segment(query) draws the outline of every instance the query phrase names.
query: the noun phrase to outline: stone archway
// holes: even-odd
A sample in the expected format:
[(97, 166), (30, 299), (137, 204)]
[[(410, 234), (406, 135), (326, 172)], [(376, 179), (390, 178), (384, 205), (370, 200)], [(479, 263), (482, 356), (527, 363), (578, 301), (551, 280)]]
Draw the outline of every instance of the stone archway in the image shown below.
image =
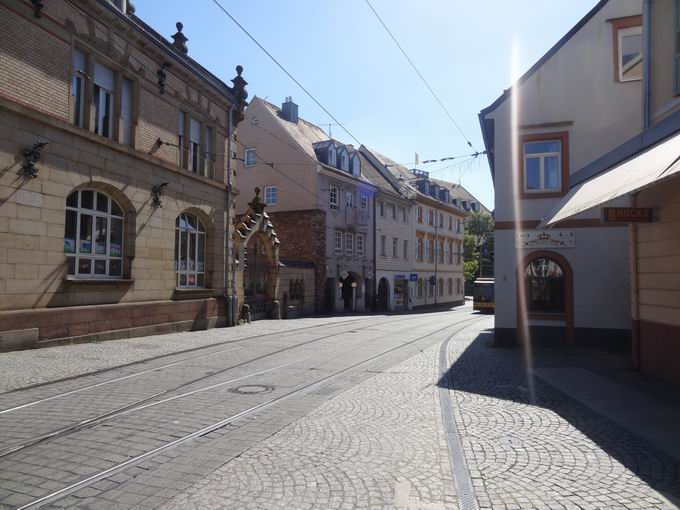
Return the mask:
[(344, 311), (356, 311), (357, 299), (361, 297), (361, 277), (357, 274), (353, 272), (349, 272), (346, 278), (342, 279), (342, 287), (341, 292)]
[(260, 188), (255, 188), (255, 198), (250, 202), (248, 211), (242, 216), (236, 220), (236, 229), (233, 237), (234, 243), (234, 248), (237, 258), (237, 267), (236, 290), (239, 303), (249, 305), (251, 319), (271, 317), (274, 307), (274, 301), (277, 294), (279, 280), (278, 276), (279, 266), (279, 241), (268, 214), (264, 212), (265, 205), (259, 197)]

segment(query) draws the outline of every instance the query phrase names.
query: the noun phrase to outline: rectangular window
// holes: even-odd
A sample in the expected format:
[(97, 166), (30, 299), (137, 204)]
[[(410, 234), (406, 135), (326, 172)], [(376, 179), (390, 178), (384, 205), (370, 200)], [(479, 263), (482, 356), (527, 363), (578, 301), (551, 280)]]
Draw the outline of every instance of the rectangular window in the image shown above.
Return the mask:
[(346, 255), (353, 255), (354, 251), (354, 234), (349, 232), (348, 231), (345, 235), (345, 249)]
[(440, 213), (438, 213), (438, 224), (439, 228), (443, 228), (444, 224), (443, 215), (440, 211)]
[(201, 166), (201, 151), (200, 147), (201, 133), (201, 123), (197, 120), (190, 117), (189, 150), (189, 170), (193, 173), (199, 174)]
[(408, 240), (404, 240), (403, 243), (403, 257), (404, 259), (408, 259)]
[(458, 219), (456, 219), (456, 233), (460, 234), (461, 232), (462, 234), (462, 220)]
[(428, 296), (430, 297), (434, 297), (434, 285), (432, 285), (428, 280), (427, 284), (428, 290)]
[(456, 243), (456, 265), (460, 265), (461, 264), (462, 254), (462, 244), (460, 243)]
[(245, 167), (251, 167), (256, 165), (257, 160), (256, 153), (256, 149), (252, 148), (245, 150)]
[(385, 235), (381, 235), (380, 240), (380, 255), (382, 256), (386, 256), (386, 237)]
[(423, 208), (420, 206), (418, 206), (417, 209), (417, 221), (418, 223), (422, 223), (423, 221)]
[(185, 119), (186, 115), (185, 112), (179, 111), (178, 118), (178, 164), (181, 168), (185, 168)]
[(437, 244), (437, 250), (438, 262), (440, 263), (444, 263), (444, 245), (443, 241), (439, 241)]
[(630, 26), (631, 23), (639, 23), (636, 17), (629, 21), (625, 19), (613, 21), (615, 32), (616, 30), (615, 42), (617, 74), (617, 78), (619, 82), (633, 81), (642, 79), (643, 69), (642, 63), (643, 53), (643, 42), (642, 25), (638, 25)]
[(340, 231), (335, 231), (334, 238), (334, 252), (337, 256), (342, 254), (342, 243), (343, 233)]
[(392, 253), (393, 258), (397, 258), (398, 256), (398, 238), (393, 238), (392, 241)]
[(214, 178), (214, 164), (216, 157), (214, 147), (214, 128), (211, 126), (206, 126), (205, 131), (205, 140), (204, 145), (205, 149), (204, 156), (204, 175), (210, 178)]
[(452, 264), (453, 262), (452, 244), (448, 242), (445, 245), (445, 251), (446, 261), (448, 264)]
[(365, 236), (362, 234), (357, 234), (356, 237), (356, 251), (358, 256), (363, 256), (365, 253)]
[(428, 261), (430, 262), (434, 262), (435, 258), (435, 246), (434, 241), (433, 239), (429, 239), (427, 243), (428, 253)]
[(391, 206), (391, 215), (392, 219), (396, 219), (397, 218), (396, 213), (396, 207), (393, 203)]
[(99, 63), (95, 63), (94, 86), (94, 96), (93, 100), (95, 107), (95, 133), (108, 138), (112, 138), (113, 134), (113, 99), (115, 87), (114, 72), (107, 67)]
[(72, 81), (71, 85), (72, 105), (72, 117), (74, 125), (80, 127), (84, 127), (84, 108), (86, 65), (86, 58), (85, 54), (75, 48), (72, 57)]
[(384, 203), (385, 202), (381, 201), (379, 203), (379, 212), (380, 216), (385, 216)]
[(424, 281), (421, 277), (419, 280), (418, 278), (417, 289), (417, 297), (419, 298), (423, 298), (424, 294)]
[(369, 199), (367, 195), (363, 194), (361, 194), (361, 199), (360, 197), (361, 205), (361, 209), (365, 211), (368, 210), (369, 203)]
[(401, 211), (402, 219), (403, 223), (408, 223), (408, 221), (407, 212), (405, 208), (401, 207), (400, 209)]
[(346, 191), (346, 207), (349, 208), (354, 208), (355, 200), (355, 193), (352, 191)]
[(453, 227), (453, 217), (449, 215), (448, 218), (448, 230), (451, 231), (452, 231)]
[(428, 210), (428, 224), (430, 225), (434, 225), (434, 214), (433, 210), (429, 209)]
[(524, 193), (547, 192), (559, 192), (562, 186), (561, 179), (561, 140), (556, 139), (552, 140), (548, 140), (524, 142), (523, 146), (524, 164)]
[(278, 191), (276, 186), (264, 186), (264, 193), (265, 203), (268, 205), (277, 205), (277, 198)]
[(329, 189), (329, 201), (330, 209), (336, 211), (338, 210), (338, 188), (335, 186), (331, 185)]

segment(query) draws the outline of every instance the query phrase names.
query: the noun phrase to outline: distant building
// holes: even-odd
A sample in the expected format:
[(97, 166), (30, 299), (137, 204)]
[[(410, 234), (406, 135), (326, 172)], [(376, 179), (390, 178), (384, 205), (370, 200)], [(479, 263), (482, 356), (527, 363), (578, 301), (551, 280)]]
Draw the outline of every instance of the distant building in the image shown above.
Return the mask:
[[(633, 327), (633, 361), (644, 373), (680, 382), (680, 248), (680, 76), (680, 59), (675, 41), (680, 30), (680, 3), (676, 0), (656, 0), (645, 4), (642, 24), (647, 30), (649, 53), (629, 58), (631, 73), (643, 78), (643, 91), (637, 90), (635, 108), (643, 111), (642, 124), (633, 124), (636, 134), (591, 163), (579, 167), (570, 180), (570, 190), (545, 216), (544, 225), (558, 228), (562, 224), (589, 213), (621, 224), (629, 235), (630, 246), (603, 244), (597, 257), (605, 262), (597, 265), (599, 271), (606, 268), (609, 273), (612, 260), (630, 256), (630, 264), (616, 264), (608, 285), (598, 296), (598, 313), (609, 314), (613, 296), (620, 291), (617, 281), (630, 279), (630, 315)], [(600, 134), (608, 138), (611, 131), (619, 131), (623, 127), (613, 123)], [(601, 210), (617, 205), (631, 206), (635, 209)], [(603, 92), (592, 90), (591, 95), (603, 96)], [(638, 57), (641, 63), (647, 61), (648, 66), (636, 64)], [(640, 125), (645, 129), (638, 133)]]
[(626, 341), (630, 336), (630, 280), (626, 271), (629, 257), (627, 228), (602, 223), (599, 210), (587, 211), (559, 223), (552, 229), (543, 228), (542, 221), (583, 175), (581, 170), (637, 133), (642, 123), (641, 93), (642, 24), (642, 0), (602, 0), (508, 90), (480, 113), (480, 121), (495, 189), (495, 324), (497, 341), (544, 339), (572, 342), (577, 338), (587, 343), (608, 340)]
[(214, 326), (233, 323), (234, 263), (231, 247), (235, 160), (230, 156), (247, 95), (239, 66), (231, 87), (190, 58), (179, 22), (172, 43), (135, 16), (128, 1), (83, 0), (78, 2), (0, 2), (3, 31), (0, 44), (0, 183), (3, 194), (0, 209), (0, 347), (4, 350), (50, 345), (70, 341), (100, 340)]
[[(374, 272), (373, 247), (373, 207), (377, 187), (362, 175), (360, 155), (356, 149), (330, 138), (322, 129), (298, 116), (298, 106), (288, 97), (281, 108), (255, 97), (246, 110), (246, 119), (239, 127), (239, 188), (241, 192), (237, 201), (237, 211), (247, 211), (252, 188), (259, 187), (281, 244), (279, 254), (282, 265), (312, 264), (315, 272), (314, 290), (305, 294), (314, 298), (303, 304), (303, 311), (330, 312), (359, 311), (371, 309)], [(285, 290), (286, 282), (280, 282)]]
[[(377, 224), (382, 226), (376, 231), (377, 255), (377, 266), (382, 276), (378, 287), (378, 297), (380, 302), (381, 280), (383, 292), (394, 295), (393, 301), (399, 304), (401, 295), (409, 297), (405, 307), (412, 308), (446, 305), (453, 306), (464, 303), (463, 242), (464, 220), (468, 213), (453, 205), (449, 191), (428, 178), (424, 173), (415, 173), (374, 150), (362, 146), (360, 150), (399, 195), (411, 200), (411, 217), (405, 222), (396, 202), (386, 192), (377, 206)], [(399, 244), (408, 238), (412, 239), (407, 243), (412, 246), (412, 254), (403, 255)], [(402, 271), (410, 264), (411, 270), (409, 278), (410, 282), (406, 282)], [(401, 258), (400, 267), (394, 268), (395, 260)], [(392, 243), (390, 252), (390, 236)]]

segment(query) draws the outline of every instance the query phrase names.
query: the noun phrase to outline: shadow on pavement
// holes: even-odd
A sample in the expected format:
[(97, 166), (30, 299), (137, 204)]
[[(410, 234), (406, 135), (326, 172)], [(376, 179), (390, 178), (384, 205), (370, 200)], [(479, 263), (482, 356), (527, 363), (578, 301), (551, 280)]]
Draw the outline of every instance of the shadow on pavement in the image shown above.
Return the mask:
[[(486, 487), (502, 487), (501, 493), (513, 487), (523, 493), (543, 493), (571, 501), (587, 501), (602, 494), (616, 493), (618, 498), (607, 504), (602, 500), (594, 501), (594, 509), (634, 501), (645, 493), (644, 486), (651, 487), (676, 504), (680, 499), (680, 462), (618, 424), (536, 377), (530, 378), (522, 347), (495, 347), (492, 330), (482, 330), (468, 345), (469, 339), (453, 340), (449, 347), (453, 363), (446, 374), (439, 381), (437, 386), (456, 390), (454, 401), (458, 407), (463, 424), (459, 428), (468, 455), (472, 455)], [(628, 360), (624, 357), (590, 349), (551, 346), (532, 349), (534, 369), (557, 368), (579, 368), (613, 376), (619, 382), (645, 392), (664, 386), (670, 394), (677, 390), (677, 386), (647, 379), (628, 370)], [(532, 380), (535, 397), (530, 398)], [(536, 500), (544, 503), (545, 494)]]

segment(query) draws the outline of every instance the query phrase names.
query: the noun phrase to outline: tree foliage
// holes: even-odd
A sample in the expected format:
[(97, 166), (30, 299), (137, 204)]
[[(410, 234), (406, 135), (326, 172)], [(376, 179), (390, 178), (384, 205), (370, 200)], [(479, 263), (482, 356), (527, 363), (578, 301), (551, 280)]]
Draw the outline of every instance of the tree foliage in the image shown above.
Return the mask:
[(470, 282), (474, 282), (476, 278), (477, 272), (479, 267), (478, 260), (472, 259), (464, 261), (464, 275), (465, 281)]
[(479, 269), (480, 249), (485, 260), (493, 258), (493, 243), (494, 221), (492, 216), (488, 212), (472, 212), (465, 222), (464, 243), (464, 272), (466, 281), (474, 281), (478, 274)]

